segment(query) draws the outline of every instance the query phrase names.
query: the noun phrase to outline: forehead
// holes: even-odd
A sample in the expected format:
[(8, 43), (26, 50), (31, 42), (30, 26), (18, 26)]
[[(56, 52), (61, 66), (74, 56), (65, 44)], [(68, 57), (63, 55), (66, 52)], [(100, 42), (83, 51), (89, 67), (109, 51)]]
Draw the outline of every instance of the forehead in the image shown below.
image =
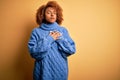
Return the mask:
[(55, 11), (57, 10), (53, 7), (50, 7), (46, 8), (46, 11)]

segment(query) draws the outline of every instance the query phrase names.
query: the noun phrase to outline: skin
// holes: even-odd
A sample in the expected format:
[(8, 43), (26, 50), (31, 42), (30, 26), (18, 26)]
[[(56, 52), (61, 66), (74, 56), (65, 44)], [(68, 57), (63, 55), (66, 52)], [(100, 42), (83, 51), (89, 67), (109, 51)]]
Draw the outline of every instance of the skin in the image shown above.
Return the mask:
[[(48, 7), (45, 11), (45, 18), (48, 24), (49, 23), (50, 24), (55, 22), (57, 18), (57, 13), (55, 9), (51, 7)], [(51, 31), (49, 35), (53, 37), (54, 40), (56, 40), (61, 36), (60, 32), (56, 31), (52, 31), (52, 33)]]
[(55, 31), (52, 32), (51, 31), (49, 35), (53, 37), (54, 40), (60, 39), (59, 38), (61, 35), (59, 32)]
[(57, 13), (55, 9), (51, 7), (48, 7), (45, 11), (45, 19), (47, 22), (48, 23), (54, 23), (56, 21), (57, 17)]

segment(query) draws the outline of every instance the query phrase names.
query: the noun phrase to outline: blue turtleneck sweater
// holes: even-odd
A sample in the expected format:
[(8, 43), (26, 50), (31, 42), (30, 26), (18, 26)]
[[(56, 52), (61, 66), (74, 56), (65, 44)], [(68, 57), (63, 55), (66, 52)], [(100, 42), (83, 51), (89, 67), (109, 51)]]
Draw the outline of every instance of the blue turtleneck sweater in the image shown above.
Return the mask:
[[(69, 35), (67, 30), (63, 27), (62, 27), (55, 22), (51, 24), (48, 24), (42, 23), (40, 27), (33, 29), (30, 39), (28, 43), (28, 47), (30, 52), (30, 55), (35, 59), (35, 63), (33, 75), (34, 80), (67, 80), (68, 76), (68, 66), (67, 57), (72, 54), (75, 53), (76, 49), (75, 48), (75, 44), (74, 42)], [(62, 35), (59, 39), (55, 40), (49, 35), (50, 31), (54, 31), (54, 30), (58, 31), (63, 34)]]

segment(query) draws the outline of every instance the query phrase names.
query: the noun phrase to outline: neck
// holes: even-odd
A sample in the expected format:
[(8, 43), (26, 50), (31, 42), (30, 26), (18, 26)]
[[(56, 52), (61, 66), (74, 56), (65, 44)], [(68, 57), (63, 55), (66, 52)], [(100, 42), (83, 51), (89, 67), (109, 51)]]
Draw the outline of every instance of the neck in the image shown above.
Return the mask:
[(50, 23), (46, 22), (48, 23), (42, 23), (42, 25), (40, 27), (45, 30), (54, 30), (60, 26), (56, 23), (58, 22)]
[(49, 24), (47, 25), (52, 24), (54, 23), (53, 21), (53, 23), (49, 22), (45, 22), (45, 24)]

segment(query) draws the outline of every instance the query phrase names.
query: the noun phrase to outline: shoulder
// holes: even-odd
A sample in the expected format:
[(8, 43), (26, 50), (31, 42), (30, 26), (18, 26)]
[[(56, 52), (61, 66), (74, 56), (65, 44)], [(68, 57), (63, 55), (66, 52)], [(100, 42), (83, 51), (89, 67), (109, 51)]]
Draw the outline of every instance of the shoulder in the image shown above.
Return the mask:
[(68, 33), (68, 31), (66, 27), (62, 26), (60, 27), (62, 31), (62, 32), (67, 33)]
[(40, 27), (39, 26), (34, 28), (33, 27), (32, 33), (35, 34), (40, 34), (42, 31)]
[(38, 27), (35, 28), (34, 27), (31, 33), (31, 37), (37, 39), (39, 39), (41, 34), (40, 28)]
[(38, 38), (41, 34), (41, 31), (39, 27), (35, 27), (35, 29), (34, 27), (31, 33), (31, 36), (34, 36)]
[(33, 28), (32, 32), (35, 33), (39, 31), (41, 29), (38, 27), (34, 28)]

